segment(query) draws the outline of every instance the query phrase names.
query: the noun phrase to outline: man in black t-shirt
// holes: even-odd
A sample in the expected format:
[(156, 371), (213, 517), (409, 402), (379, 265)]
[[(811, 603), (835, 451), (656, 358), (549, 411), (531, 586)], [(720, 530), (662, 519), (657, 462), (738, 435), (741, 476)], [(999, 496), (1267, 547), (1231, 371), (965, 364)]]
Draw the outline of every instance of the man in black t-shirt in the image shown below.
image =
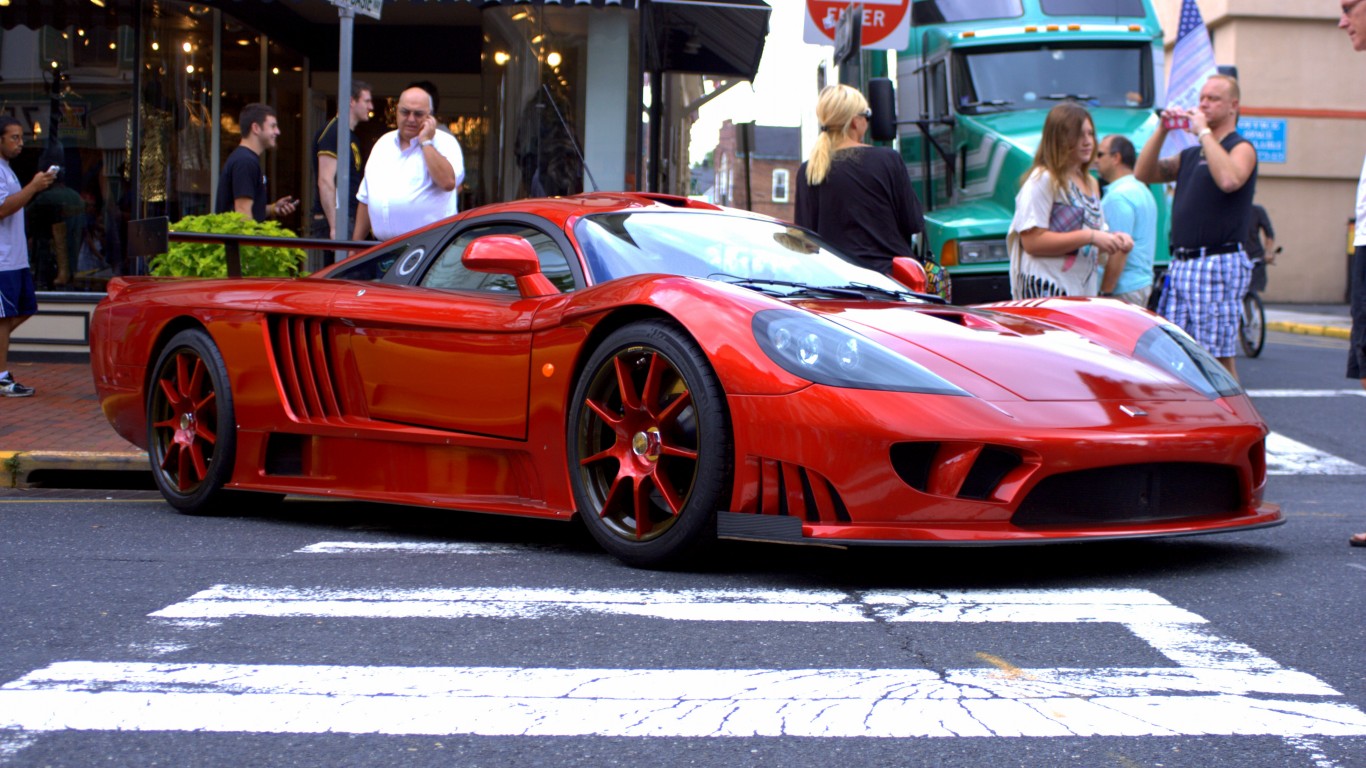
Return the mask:
[[(337, 117), (334, 117), (314, 140), (313, 168), (318, 188), (311, 215), (311, 237), (336, 239), (335, 217), (338, 203), (337, 193), (338, 134)], [(373, 109), (372, 88), (366, 81), (353, 80), (347, 114), (351, 131), (350, 162), (347, 196), (348, 214), (345, 231), (349, 233), (356, 220), (357, 203), (356, 194), (360, 186), (363, 173), (363, 162), (354, 131), (359, 123), (368, 120)]]
[[(1249, 228), (1256, 183), (1257, 158), (1254, 146), (1236, 132), (1240, 93), (1235, 78), (1213, 74), (1202, 86), (1198, 110), (1167, 109), (1137, 160), (1135, 176), (1145, 184), (1176, 182), (1170, 233), (1172, 260), (1158, 312), (1185, 330), (1234, 375), (1241, 303), (1250, 283), (1251, 271), (1244, 244)], [(1158, 159), (1170, 125), (1180, 121), (1199, 143), (1175, 155)]]
[(1261, 293), (1265, 291), (1267, 286), (1267, 265), (1274, 263), (1276, 254), (1275, 243), (1275, 232), (1268, 214), (1263, 206), (1253, 203), (1248, 234), (1245, 243), (1246, 251), (1253, 265), (1251, 284), (1251, 290)]
[(267, 105), (259, 103), (250, 103), (241, 110), (239, 121), (242, 142), (229, 156), (221, 171), (217, 188), (216, 213), (235, 211), (247, 218), (261, 222), (268, 218), (281, 218), (290, 214), (296, 209), (298, 200), (287, 195), (272, 203), (267, 202), (268, 192), (267, 179), (261, 167), (260, 158), (266, 149), (274, 148), (280, 132), (275, 110)]

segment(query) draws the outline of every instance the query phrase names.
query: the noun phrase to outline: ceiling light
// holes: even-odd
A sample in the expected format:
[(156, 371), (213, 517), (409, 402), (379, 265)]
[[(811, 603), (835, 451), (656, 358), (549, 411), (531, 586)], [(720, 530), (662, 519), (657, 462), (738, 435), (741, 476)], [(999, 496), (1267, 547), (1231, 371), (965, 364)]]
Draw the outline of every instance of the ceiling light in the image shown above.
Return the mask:
[(562, 58), (560, 53), (553, 51), (547, 55), (546, 60), (547, 64), (552, 67), (557, 67), (562, 63)]

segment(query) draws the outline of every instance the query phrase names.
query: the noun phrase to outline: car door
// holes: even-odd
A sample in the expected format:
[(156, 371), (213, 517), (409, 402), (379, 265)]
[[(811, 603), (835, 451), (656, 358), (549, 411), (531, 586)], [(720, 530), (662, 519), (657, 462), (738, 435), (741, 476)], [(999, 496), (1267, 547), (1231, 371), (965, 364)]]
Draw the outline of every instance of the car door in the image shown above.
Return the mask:
[(554, 297), (522, 298), (512, 276), (472, 272), (461, 265), (461, 256), (472, 241), (488, 234), (517, 234), (532, 241), (557, 284), (573, 289), (575, 276), (558, 240), (534, 228), (515, 224), (477, 224), (465, 227), (433, 253), (399, 259), (395, 268), (412, 272), (411, 285), (388, 281), (361, 285), (339, 293), (331, 311), (341, 330), (338, 347), (343, 375), (353, 376), (370, 419), (405, 425), (510, 439), (526, 439), (529, 377), (533, 317), (541, 304)]

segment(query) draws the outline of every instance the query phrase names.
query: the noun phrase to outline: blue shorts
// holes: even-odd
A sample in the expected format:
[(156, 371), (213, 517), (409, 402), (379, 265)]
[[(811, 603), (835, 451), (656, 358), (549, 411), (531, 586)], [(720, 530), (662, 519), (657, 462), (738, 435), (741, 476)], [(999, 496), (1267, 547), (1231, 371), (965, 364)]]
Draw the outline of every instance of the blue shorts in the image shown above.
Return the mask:
[(24, 268), (19, 270), (0, 271), (0, 317), (22, 317), (37, 314), (37, 308), (35, 286), (30, 269)]
[(1158, 313), (1183, 329), (1211, 354), (1218, 358), (1235, 357), (1239, 343), (1239, 323), (1242, 299), (1249, 289), (1252, 265), (1243, 251), (1172, 260), (1167, 283), (1161, 295)]

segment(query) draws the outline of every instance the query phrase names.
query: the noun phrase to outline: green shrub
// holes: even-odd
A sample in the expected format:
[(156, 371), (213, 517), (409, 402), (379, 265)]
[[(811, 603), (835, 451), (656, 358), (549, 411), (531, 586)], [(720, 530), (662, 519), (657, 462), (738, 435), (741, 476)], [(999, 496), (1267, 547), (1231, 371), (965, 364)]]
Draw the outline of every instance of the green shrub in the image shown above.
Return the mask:
[[(169, 253), (154, 257), (149, 266), (152, 275), (186, 277), (227, 277), (227, 268), (224, 248), (221, 244), (181, 242), (169, 243)], [(169, 226), (172, 231), (287, 237), (298, 237), (295, 233), (285, 228), (278, 221), (254, 222), (232, 211), (209, 215), (187, 216)], [(242, 276), (254, 277), (295, 276), (300, 275), (306, 256), (305, 251), (298, 248), (278, 247), (241, 246)]]

